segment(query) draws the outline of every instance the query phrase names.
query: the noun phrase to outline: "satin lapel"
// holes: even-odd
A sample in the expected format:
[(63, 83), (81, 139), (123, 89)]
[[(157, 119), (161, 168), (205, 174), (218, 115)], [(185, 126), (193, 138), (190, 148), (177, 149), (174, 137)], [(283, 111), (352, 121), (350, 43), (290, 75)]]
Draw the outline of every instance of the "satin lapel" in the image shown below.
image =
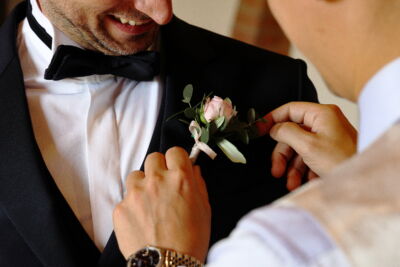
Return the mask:
[(197, 30), (193, 30), (193, 27), (178, 19), (174, 18), (172, 22), (162, 29), (162, 41), (165, 59), (165, 107), (163, 116), (159, 151), (165, 153), (170, 147), (179, 146), (185, 148), (189, 153), (194, 142), (188, 130), (188, 125), (179, 122), (177, 118), (170, 120), (166, 120), (172, 115), (187, 108), (187, 104), (182, 102), (183, 97), (182, 94), (184, 87), (188, 84), (193, 84), (195, 89), (191, 104), (196, 104), (206, 95), (210, 93), (205, 86), (203, 82), (204, 71), (208, 65), (215, 56), (215, 52), (208, 42), (199, 35)]
[(9, 218), (19, 233), (44, 266), (92, 266), (99, 256), (98, 251), (83, 229), (59, 191), (46, 167), (34, 138), (29, 115), (20, 65), (17, 55), (15, 43), (17, 24), (25, 17), (25, 4), (20, 4), (1, 29), (0, 36), (0, 49), (1, 53), (0, 62), (0, 194), (0, 200)]
[[(170, 148), (174, 146), (179, 146), (185, 148), (189, 153), (194, 143), (188, 130), (188, 126), (175, 119), (167, 121), (170, 116), (182, 110), (188, 106), (180, 101), (183, 99), (182, 92), (187, 83), (195, 85), (195, 92), (192, 103), (196, 103), (201, 100), (204, 94), (208, 94), (201, 85), (202, 81), (201, 79), (205, 65), (216, 55), (208, 43), (193, 32), (191, 27), (181, 20), (174, 18), (171, 23), (161, 28), (162, 58), (162, 75), (164, 79), (164, 94), (156, 127), (147, 153), (160, 152), (164, 153)], [(125, 261), (119, 250), (114, 232), (110, 238), (99, 262), (99, 266), (104, 267), (121, 267), (125, 265)]]

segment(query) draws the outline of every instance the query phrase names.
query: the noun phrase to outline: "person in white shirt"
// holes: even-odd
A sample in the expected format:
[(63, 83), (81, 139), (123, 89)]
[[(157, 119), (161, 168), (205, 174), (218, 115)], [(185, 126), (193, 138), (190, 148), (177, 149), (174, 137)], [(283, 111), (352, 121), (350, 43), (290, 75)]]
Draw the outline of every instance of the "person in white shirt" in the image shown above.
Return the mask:
[[(273, 138), (287, 148), (285, 156), (293, 154), (293, 149), (314, 172), (322, 174), (321, 179), (315, 179), (296, 191), (270, 205), (253, 211), (242, 219), (228, 238), (213, 246), (208, 256), (208, 267), (237, 266), (398, 266), (400, 261), (399, 247), (400, 221), (400, 153), (399, 149), (400, 135), (400, 0), (268, 0), (272, 11), (292, 42), (316, 64), (332, 91), (359, 104), (361, 116), (360, 131), (358, 138), (358, 155), (336, 166), (334, 149), (350, 136), (351, 128), (343, 116), (335, 107), (306, 103), (289, 103), (266, 115), (274, 124), (271, 129), (265, 128)], [(169, 249), (204, 260), (207, 252), (207, 237), (210, 215), (206, 192), (198, 166), (192, 167), (186, 153), (178, 148), (173, 148), (165, 155), (152, 155), (147, 160), (145, 172), (131, 173), (127, 196), (114, 211), (114, 222), (121, 251), (133, 261), (138, 258), (136, 252), (147, 245)], [(276, 172), (281, 173), (286, 167), (285, 157), (280, 157)], [(132, 235), (131, 229), (143, 233), (139, 238)], [(132, 215), (136, 213), (141, 213), (140, 220)], [(153, 201), (146, 202), (150, 195)]]

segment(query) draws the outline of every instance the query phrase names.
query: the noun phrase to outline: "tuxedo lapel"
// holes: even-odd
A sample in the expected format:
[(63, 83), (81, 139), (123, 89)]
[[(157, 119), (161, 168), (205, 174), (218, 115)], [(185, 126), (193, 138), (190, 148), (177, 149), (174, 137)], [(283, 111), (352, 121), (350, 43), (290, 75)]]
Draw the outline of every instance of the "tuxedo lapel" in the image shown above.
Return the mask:
[(161, 32), (163, 49), (162, 53), (165, 58), (165, 85), (164, 104), (165, 104), (162, 121), (162, 125), (159, 151), (164, 153), (170, 148), (174, 146), (179, 146), (185, 148), (189, 153), (194, 143), (193, 139), (189, 133), (188, 126), (180, 122), (176, 119), (168, 120), (172, 115), (187, 108), (187, 104), (182, 102), (183, 97), (182, 93), (185, 86), (192, 83), (195, 88), (191, 104), (194, 104), (201, 101), (204, 95), (211, 93), (202, 85), (202, 79), (206, 65), (215, 57), (215, 53), (211, 46), (202, 38), (193, 32), (189, 26), (184, 22), (174, 17), (171, 23), (164, 27)]
[(0, 194), (0, 201), (6, 214), (18, 233), (24, 240), (43, 266), (92, 266), (99, 256), (98, 251), (83, 229), (59, 191), (48, 171), (42, 158), (34, 137), (31, 125), (29, 112), (26, 99), (22, 73), (16, 49), (17, 24), (25, 17), (25, 3), (19, 6), (1, 29), (0, 36), (0, 49), (1, 53), (0, 62)]

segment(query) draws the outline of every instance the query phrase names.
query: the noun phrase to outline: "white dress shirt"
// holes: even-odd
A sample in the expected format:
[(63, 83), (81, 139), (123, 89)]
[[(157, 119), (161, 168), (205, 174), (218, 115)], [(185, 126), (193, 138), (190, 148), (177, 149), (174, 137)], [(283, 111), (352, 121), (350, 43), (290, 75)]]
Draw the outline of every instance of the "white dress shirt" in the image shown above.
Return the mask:
[[(329, 235), (312, 215), (298, 207), (279, 205), (279, 200), (278, 203), (255, 210), (241, 219), (237, 226), (228, 238), (217, 243), (211, 250), (208, 258), (209, 262), (208, 267), (240, 267), (244, 266), (261, 267), (287, 266), (300, 267), (306, 266), (335, 267), (350, 266), (349, 260)], [(359, 100), (361, 115), (361, 124), (359, 136), (359, 152), (365, 149), (400, 120), (400, 58), (387, 65), (370, 80), (363, 90)]]
[(362, 91), (359, 98), (360, 120), (360, 131), (358, 139), (358, 150), (362, 151), (375, 141), (394, 124), (400, 120), (400, 59), (396, 59), (387, 65), (376, 74), (366, 85)]
[(20, 25), (18, 37), (18, 50), (23, 72), (27, 98), (35, 136), (46, 165), (59, 189), (85, 230), (101, 251), (105, 247), (113, 228), (112, 213), (115, 205), (122, 200), (125, 179), (131, 171), (140, 169), (148, 148), (157, 121), (162, 94), (162, 84), (159, 76), (149, 82), (138, 82), (110, 75), (93, 75), (88, 77), (50, 81), (44, 79), (44, 72), (57, 48), (60, 44), (79, 46), (60, 31), (42, 14), (36, 2), (32, 0), (33, 16), (52, 38), (52, 49), (48, 48), (32, 30), (26, 18)]

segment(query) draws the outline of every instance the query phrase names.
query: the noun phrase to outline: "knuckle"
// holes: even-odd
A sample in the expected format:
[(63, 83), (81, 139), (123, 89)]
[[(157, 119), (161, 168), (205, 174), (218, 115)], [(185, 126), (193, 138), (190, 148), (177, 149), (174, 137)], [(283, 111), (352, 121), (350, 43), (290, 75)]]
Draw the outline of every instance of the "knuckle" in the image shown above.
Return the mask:
[(340, 107), (334, 104), (327, 104), (326, 106), (325, 104), (326, 110), (326, 112), (332, 114), (339, 114), (341, 113), (341, 109), (339, 108)]
[(162, 181), (164, 177), (164, 173), (160, 171), (156, 171), (158, 172), (151, 173), (148, 178), (149, 178), (148, 180), (151, 185), (152, 183), (153, 182), (157, 181), (157, 184), (161, 179)]
[(119, 218), (123, 217), (125, 208), (124, 207), (124, 206), (121, 201), (121, 203), (117, 204), (114, 209), (113, 212), (113, 218)]
[(160, 181), (157, 179), (150, 179), (146, 185), (146, 191), (149, 195), (154, 196), (158, 195), (160, 190), (159, 189), (159, 185)]
[(178, 169), (174, 171), (174, 176), (177, 181), (182, 181), (187, 180), (187, 176), (188, 176), (187, 172), (185, 172), (185, 171), (181, 169)]
[(189, 179), (188, 178), (188, 174), (184, 171), (179, 169), (174, 171), (172, 177), (173, 175), (173, 182), (174, 186), (177, 191), (181, 191), (184, 186), (188, 183)]
[(163, 180), (164, 174), (164, 172), (160, 171), (154, 171), (156, 172), (149, 173), (146, 177), (145, 184), (148, 186), (153, 186), (161, 182), (159, 181)]
[(331, 110), (335, 111), (339, 111), (340, 109), (338, 105), (334, 104), (327, 104), (327, 105)]

